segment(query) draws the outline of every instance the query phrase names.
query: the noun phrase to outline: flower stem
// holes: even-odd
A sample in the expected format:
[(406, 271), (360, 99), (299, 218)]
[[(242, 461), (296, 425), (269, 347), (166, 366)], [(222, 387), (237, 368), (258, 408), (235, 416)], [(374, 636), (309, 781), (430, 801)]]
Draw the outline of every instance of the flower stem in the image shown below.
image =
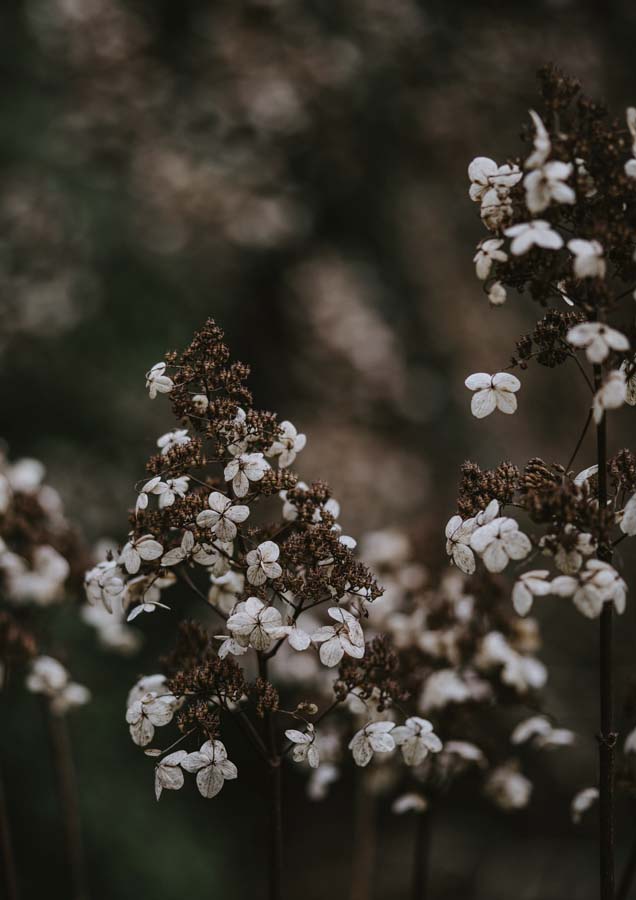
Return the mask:
[(412, 877), (412, 885), (411, 896), (412, 900), (428, 900), (428, 891), (431, 838), (432, 834), (431, 821), (432, 812), (430, 808), (415, 815), (416, 823)]
[[(269, 900), (282, 900), (283, 894), (282, 882), (283, 864), (283, 834), (282, 811), (282, 758), (278, 751), (273, 716), (269, 709), (265, 714), (265, 740), (269, 753), (268, 763), (269, 777), (270, 835), (269, 866)], [(265, 654), (259, 652), (259, 675), (263, 680), (268, 680), (268, 660)]]
[(48, 724), (53, 761), (58, 787), (65, 837), (68, 868), (72, 885), (71, 900), (87, 900), (89, 895), (86, 880), (80, 811), (76, 775), (70, 738), (65, 717), (56, 714), (51, 710), (49, 702), (45, 701), (45, 713)]
[[(601, 900), (615, 900), (614, 847), (614, 779), (616, 734), (614, 730), (613, 691), (613, 608), (611, 603), (605, 603), (600, 618), (599, 641), (600, 732), (598, 736), (599, 750), (599, 794), (600, 892)], [(600, 516), (604, 514), (607, 504), (607, 447), (606, 414), (597, 426), (598, 498)], [(598, 554), (600, 559), (609, 563), (612, 559), (612, 549), (601, 539)], [(596, 388), (600, 387), (602, 380), (601, 366), (594, 366)]]
[(4, 896), (9, 900), (18, 900), (19, 896), (17, 873), (10, 828), (3, 777), (0, 771), (0, 857), (2, 865)]

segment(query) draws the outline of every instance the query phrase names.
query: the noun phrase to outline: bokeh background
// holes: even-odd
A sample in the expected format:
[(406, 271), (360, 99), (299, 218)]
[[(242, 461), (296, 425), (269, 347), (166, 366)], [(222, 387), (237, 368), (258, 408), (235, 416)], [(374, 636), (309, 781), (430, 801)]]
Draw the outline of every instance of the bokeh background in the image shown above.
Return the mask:
[[(519, 152), (518, 131), (535, 99), (537, 68), (554, 60), (619, 111), (636, 98), (633, 62), (636, 8), (632, 2), (415, 0), (13, 0), (0, 6), (0, 431), (13, 453), (42, 458), (73, 519), (90, 539), (123, 535), (136, 481), (157, 435), (171, 427), (166, 405), (148, 402), (142, 376), (166, 349), (180, 347), (208, 315), (223, 324), (235, 353), (253, 366), (252, 384), (259, 404), (292, 419), (310, 438), (299, 467), (302, 476), (327, 479), (342, 502), (347, 533), (392, 525), (408, 528), (433, 570), (444, 564), (441, 530), (453, 509), (458, 467), (467, 457), (489, 466), (502, 458), (564, 460), (575, 443), (587, 403), (572, 372), (533, 371), (525, 377), (520, 415), (479, 423), (470, 416), (463, 377), (507, 363), (516, 339), (538, 312), (527, 299), (491, 311), (474, 276), (472, 256), (483, 229), (467, 194), (466, 164), (477, 154), (502, 158)], [(244, 764), (241, 786), (208, 803), (182, 792), (155, 803), (147, 761), (131, 746), (123, 719), (126, 691), (139, 673), (152, 671), (165, 626), (151, 623), (141, 655), (125, 661), (101, 653), (79, 624), (65, 625), (76, 644), (75, 675), (93, 688), (95, 703), (72, 717), (93, 898), (260, 898), (267, 824), (260, 810), (260, 774)], [(576, 749), (551, 759), (529, 812), (510, 818), (495, 815), (478, 796), (462, 795), (439, 821), (433, 847), (433, 897), (472, 900), (587, 898), (595, 894), (594, 823), (575, 831), (567, 815), (570, 796), (594, 780), (596, 630), (554, 602), (540, 611), (551, 678), (549, 706), (562, 724), (584, 734)], [(45, 738), (33, 697), (6, 714), (1, 726), (25, 897), (69, 897)], [(305, 800), (301, 779), (291, 775), (288, 798), (290, 896), (349, 898), (353, 786), (346, 780), (323, 806)], [(391, 900), (407, 894), (410, 823), (381, 809), (374, 897)], [(619, 628), (621, 703), (633, 671), (634, 614), (628, 612)], [(621, 823), (621, 857), (632, 839), (633, 817), (626, 808)], [(629, 411), (616, 415), (616, 447), (629, 438)], [(593, 462), (586, 444), (580, 468)]]

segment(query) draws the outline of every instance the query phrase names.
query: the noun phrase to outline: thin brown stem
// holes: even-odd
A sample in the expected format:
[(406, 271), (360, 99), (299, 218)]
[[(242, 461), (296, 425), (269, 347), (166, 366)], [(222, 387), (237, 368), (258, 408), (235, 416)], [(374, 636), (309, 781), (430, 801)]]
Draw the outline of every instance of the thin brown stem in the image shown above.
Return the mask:
[(49, 701), (44, 701), (54, 768), (57, 781), (65, 838), (68, 869), (71, 882), (71, 900), (88, 900), (89, 896), (86, 879), (79, 801), (75, 769), (70, 738), (65, 718), (52, 712)]
[(0, 772), (0, 852), (2, 864), (2, 882), (4, 886), (4, 894), (8, 900), (18, 900), (19, 896), (17, 869), (14, 854), (10, 825), (2, 772)]
[(350, 900), (371, 900), (373, 892), (374, 868), (377, 841), (376, 802), (373, 794), (365, 783), (365, 772), (359, 771), (356, 775), (353, 834), (353, 845), (351, 873)]
[(430, 808), (416, 814), (416, 826), (413, 863), (411, 896), (412, 900), (427, 900), (428, 895), (430, 860), (430, 851), (432, 831), (431, 824), (431, 817), (432, 813)]
[[(617, 735), (614, 730), (613, 689), (613, 608), (611, 603), (605, 603), (600, 617), (599, 642), (600, 732), (598, 736), (599, 750), (599, 832), (600, 854), (600, 900), (615, 900), (614, 829), (615, 750)], [(597, 426), (598, 500), (600, 514), (607, 507), (607, 440), (606, 415)], [(602, 541), (599, 547), (599, 559), (609, 563), (612, 559), (612, 548)], [(598, 390), (602, 382), (602, 369), (597, 364), (594, 368), (595, 384)]]
[(592, 421), (593, 414), (593, 410), (590, 409), (583, 428), (576, 445), (566, 466), (566, 473), (570, 470), (579, 452)]
[[(272, 712), (268, 710), (265, 714), (265, 739), (269, 752), (268, 768), (269, 772), (270, 840), (269, 861), (269, 900), (282, 900), (283, 894), (282, 878), (283, 870), (283, 834), (282, 811), (282, 758), (278, 751), (275, 730), (275, 725)], [(268, 680), (268, 661), (266, 655), (259, 652), (259, 675), (263, 680)]]

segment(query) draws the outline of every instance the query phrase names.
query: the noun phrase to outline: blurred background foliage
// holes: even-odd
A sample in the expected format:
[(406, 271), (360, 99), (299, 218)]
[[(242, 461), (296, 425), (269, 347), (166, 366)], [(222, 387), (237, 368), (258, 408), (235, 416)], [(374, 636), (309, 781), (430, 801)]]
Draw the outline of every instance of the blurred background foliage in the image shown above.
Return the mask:
[[(148, 402), (142, 374), (211, 315), (225, 328), (235, 354), (252, 364), (256, 402), (290, 418), (310, 437), (300, 475), (328, 480), (344, 507), (343, 523), (350, 534), (394, 524), (408, 529), (433, 569), (444, 564), (441, 530), (453, 507), (458, 465), (469, 456), (484, 465), (534, 456), (563, 461), (576, 440), (586, 402), (573, 373), (531, 372), (524, 381), (520, 415), (475, 422), (462, 381), (469, 372), (501, 367), (539, 310), (513, 300), (495, 314), (482, 296), (471, 259), (482, 228), (467, 195), (466, 165), (476, 154), (503, 158), (519, 151), (518, 130), (535, 98), (535, 71), (554, 60), (619, 111), (636, 98), (632, 64), (636, 9), (629, 1), (538, 0), (534, 3), (387, 0), (13, 0), (0, 6), (0, 398), (2, 434), (13, 454), (38, 456), (65, 499), (68, 512), (89, 538), (122, 537), (135, 483), (157, 435), (172, 426), (165, 405)], [(75, 674), (94, 691), (94, 703), (73, 717), (93, 898), (104, 898), (247, 897), (260, 888), (267, 824), (258, 812), (261, 775), (233, 753), (245, 777), (210, 804), (181, 793), (155, 804), (147, 761), (132, 749), (123, 719), (125, 694), (137, 674), (148, 671), (172, 624), (151, 621), (141, 656), (122, 661), (99, 652), (81, 624), (69, 616), (63, 630), (76, 644)], [(511, 820), (494, 817), (477, 797), (463, 796), (439, 825), (434, 848), (436, 898), (580, 898), (594, 895), (593, 827), (575, 834), (568, 820), (568, 800), (579, 787), (594, 781), (596, 633), (556, 601), (541, 611), (551, 682), (550, 710), (586, 737), (573, 752), (552, 760), (530, 812)], [(68, 897), (51, 776), (36, 699), (26, 696), (3, 716), (1, 729), (26, 897)], [(322, 807), (303, 799), (301, 779), (291, 774), (288, 802), (289, 864), (294, 896), (348, 898), (353, 785), (345, 782)], [(410, 823), (386, 819), (378, 860), (376, 897), (404, 897)], [(633, 612), (622, 622), (618, 664), (626, 686), (633, 660)], [(615, 416), (628, 435), (627, 412)]]

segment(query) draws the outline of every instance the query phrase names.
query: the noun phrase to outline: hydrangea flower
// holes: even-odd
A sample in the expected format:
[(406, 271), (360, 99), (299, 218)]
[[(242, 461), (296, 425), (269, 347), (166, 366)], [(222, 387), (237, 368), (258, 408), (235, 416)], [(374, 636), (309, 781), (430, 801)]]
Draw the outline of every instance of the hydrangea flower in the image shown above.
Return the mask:
[(513, 239), (510, 248), (513, 255), (523, 255), (534, 246), (546, 249), (557, 250), (563, 246), (563, 240), (560, 234), (552, 229), (550, 223), (544, 220), (537, 219), (529, 222), (517, 224), (509, 227), (504, 231), (505, 235)]
[(499, 517), (480, 527), (471, 536), (471, 547), (482, 559), (487, 569), (494, 573), (502, 572), (511, 560), (517, 561), (523, 559), (530, 553), (532, 546), (530, 539), (520, 530), (516, 520), (506, 517)]
[(266, 606), (259, 598), (249, 597), (246, 601), (239, 603), (234, 612), (228, 619), (226, 624), (228, 629), (242, 646), (250, 646), (256, 650), (263, 651), (269, 650), (274, 640), (284, 636), (289, 632), (287, 626), (283, 626), (280, 612), (274, 606)]
[(208, 498), (209, 510), (204, 510), (198, 514), (196, 521), (199, 526), (210, 529), (220, 540), (228, 542), (234, 540), (237, 534), (237, 525), (243, 522), (248, 518), (250, 511), (248, 506), (242, 505), (234, 505), (231, 499), (217, 491), (213, 491)]
[(184, 770), (191, 773), (196, 773), (196, 781), (200, 794), (205, 798), (211, 799), (219, 793), (223, 787), (225, 781), (238, 778), (238, 771), (236, 765), (227, 758), (227, 752), (223, 743), (218, 740), (205, 742), (197, 752), (190, 753), (181, 760), (181, 765)]
[(285, 468), (293, 464), (297, 454), (306, 446), (306, 436), (298, 433), (294, 425), (289, 421), (284, 421), (280, 423), (277, 439), (272, 444), (267, 453), (268, 456), (278, 456), (279, 468)]
[(599, 241), (595, 240), (573, 239), (568, 242), (567, 246), (574, 256), (574, 273), (577, 278), (604, 278), (606, 273), (606, 263), (603, 248)]
[(163, 546), (149, 533), (138, 538), (134, 538), (126, 543), (123, 548), (121, 555), (121, 561), (129, 574), (136, 574), (139, 570), (142, 561), (151, 561), (157, 559), (163, 555)]
[(155, 767), (155, 796), (158, 801), (163, 790), (178, 790), (184, 785), (184, 775), (180, 765), (188, 755), (185, 750), (179, 750), (168, 755)]
[(522, 386), (517, 376), (505, 372), (492, 375), (485, 373), (476, 373), (468, 377), (465, 381), (465, 386), (470, 390), (475, 392), (471, 402), (471, 413), (478, 418), (488, 417), (496, 408), (507, 415), (515, 412), (517, 408), (517, 400), (515, 394)]
[(629, 536), (636, 536), (636, 493), (627, 502), (623, 510), (620, 520), (619, 526), (622, 532)]
[(625, 611), (627, 585), (613, 566), (606, 562), (596, 559), (589, 559), (577, 577), (569, 576), (558, 576), (552, 583), (552, 592), (559, 596), (572, 597), (574, 604), (583, 615), (589, 618), (599, 617), (605, 603), (612, 603), (617, 613), (621, 614)]
[(619, 351), (625, 351), (629, 349), (629, 342), (625, 335), (603, 323), (597, 322), (583, 322), (570, 329), (566, 336), (567, 342), (576, 348), (585, 349), (587, 358), (590, 363), (599, 364), (605, 360), (612, 350)]
[(176, 429), (166, 433), (157, 439), (157, 446), (163, 455), (167, 454), (172, 450), (180, 446), (184, 446), (191, 442), (187, 429)]
[(546, 596), (551, 593), (551, 586), (548, 580), (549, 573), (548, 570), (531, 570), (522, 574), (514, 585), (512, 596), (513, 605), (515, 610), (519, 615), (524, 616), (528, 614), (532, 606), (535, 597)]
[(501, 306), (506, 302), (507, 296), (507, 291), (501, 282), (497, 281), (492, 284), (488, 293), (488, 301), (491, 306)]
[(529, 211), (533, 214), (541, 212), (547, 208), (553, 200), (556, 203), (573, 205), (576, 201), (576, 195), (572, 187), (565, 183), (572, 174), (573, 168), (572, 164), (559, 161), (550, 161), (532, 171), (525, 177), (524, 184), (526, 195), (526, 204)]
[(316, 736), (314, 726), (308, 723), (307, 730), (305, 733), (292, 729), (286, 730), (285, 735), (294, 745), (292, 752), (292, 757), (295, 762), (302, 762), (307, 761), (312, 768), (318, 768), (320, 761), (319, 749), (316, 745)]
[(406, 720), (405, 725), (396, 727), (392, 730), (391, 735), (396, 745), (400, 747), (406, 766), (419, 766), (430, 752), (437, 753), (441, 751), (443, 746), (438, 736), (434, 734), (432, 724), (429, 720), (416, 717), (411, 717)]
[(475, 571), (476, 566), (474, 553), (469, 544), (473, 533), (477, 527), (476, 517), (464, 520), (458, 515), (454, 515), (448, 522), (445, 529), (446, 543), (446, 552), (456, 566), (464, 573), (471, 574)]
[(171, 392), (174, 387), (174, 383), (170, 377), (165, 374), (166, 370), (166, 362), (160, 362), (152, 366), (152, 367), (146, 374), (146, 388), (148, 389), (150, 399), (155, 399), (158, 393), (165, 394)]
[(469, 191), (470, 200), (482, 203), (488, 192), (497, 187), (507, 189), (515, 185), (521, 179), (522, 174), (516, 165), (505, 164), (500, 166), (492, 159), (485, 157), (477, 157), (470, 164), (468, 168), (468, 174), (471, 184)]
[(340, 607), (332, 607), (327, 611), (329, 616), (335, 621), (336, 625), (322, 627), (311, 635), (312, 642), (321, 644), (319, 654), (322, 663), (328, 667), (333, 667), (339, 664), (345, 654), (358, 659), (364, 657), (364, 636), (358, 619), (348, 611)]
[(512, 811), (524, 808), (528, 804), (532, 791), (532, 783), (520, 772), (517, 761), (511, 761), (496, 768), (489, 777), (484, 791), (503, 811)]
[(489, 277), (493, 262), (498, 261), (503, 262), (507, 261), (508, 257), (507, 253), (500, 248), (504, 245), (504, 240), (500, 238), (483, 240), (479, 245), (473, 261), (475, 262), (477, 277), (481, 280), (485, 280)]
[[(588, 787), (578, 792), (573, 799), (571, 805), (571, 819), (574, 824), (579, 824), (586, 811), (590, 809), (599, 798), (599, 790), (595, 787)], [(636, 166), (635, 168), (635, 176), (636, 174)]]
[(619, 370), (613, 370), (608, 373), (598, 391), (595, 393), (593, 401), (593, 414), (594, 420), (597, 425), (601, 422), (607, 410), (613, 410), (621, 407), (625, 402), (626, 398), (627, 388), (624, 373)]
[(534, 169), (543, 166), (546, 162), (551, 152), (551, 141), (546, 128), (541, 118), (534, 110), (530, 110), (529, 114), (533, 122), (535, 129), (535, 134), (533, 140), (533, 151), (526, 161), (525, 166), (526, 169)]
[(357, 766), (364, 767), (370, 762), (375, 752), (383, 753), (390, 752), (395, 749), (395, 742), (391, 733), (396, 724), (388, 720), (369, 723), (356, 733), (348, 745)]
[(282, 569), (280, 565), (277, 561), (280, 554), (280, 548), (274, 541), (265, 541), (254, 550), (250, 551), (246, 556), (247, 567), (247, 579), (250, 584), (257, 585), (262, 585), (269, 579), (274, 580), (278, 578), (282, 575)]
[(116, 560), (105, 560), (86, 572), (84, 582), (87, 599), (90, 604), (96, 604), (101, 603), (110, 614), (113, 610), (113, 602), (121, 598), (125, 590), (125, 585), (123, 577), (123, 572)]
[(253, 453), (242, 453), (230, 461), (224, 469), (224, 475), (225, 481), (231, 481), (234, 492), (237, 497), (243, 497), (247, 495), (250, 481), (255, 482), (261, 481), (269, 466), (262, 453), (257, 452)]
[(159, 695), (156, 691), (149, 691), (140, 698), (134, 699), (129, 703), (126, 713), (126, 721), (129, 727), (130, 734), (135, 744), (142, 747), (146, 746), (152, 741), (156, 727), (161, 727), (169, 724), (173, 717), (176, 707), (176, 698), (172, 695), (167, 693)]

